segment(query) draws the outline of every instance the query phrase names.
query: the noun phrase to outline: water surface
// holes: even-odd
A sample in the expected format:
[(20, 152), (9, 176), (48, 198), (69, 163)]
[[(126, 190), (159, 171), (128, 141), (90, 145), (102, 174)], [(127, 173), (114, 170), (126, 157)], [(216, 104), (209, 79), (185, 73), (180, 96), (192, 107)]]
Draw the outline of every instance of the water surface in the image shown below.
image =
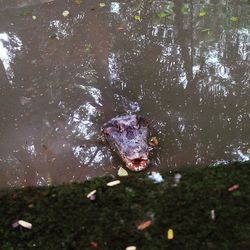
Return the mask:
[(117, 173), (117, 167), (121, 163), (106, 146), (100, 143), (99, 137), (101, 125), (113, 116), (128, 113), (137, 113), (147, 118), (151, 123), (155, 134), (159, 140), (159, 146), (153, 153), (150, 170), (179, 168), (185, 166), (212, 164), (236, 160), (249, 160), (250, 156), (250, 73), (250, 6), (248, 1), (176, 1), (100, 1), (106, 5), (101, 7), (99, 1), (89, 0), (53, 0), (12, 0), (6, 1), (0, 0), (0, 112), (1, 116), (0, 131), (0, 186), (17, 186), (58, 184), (63, 182), (80, 181), (96, 176)]

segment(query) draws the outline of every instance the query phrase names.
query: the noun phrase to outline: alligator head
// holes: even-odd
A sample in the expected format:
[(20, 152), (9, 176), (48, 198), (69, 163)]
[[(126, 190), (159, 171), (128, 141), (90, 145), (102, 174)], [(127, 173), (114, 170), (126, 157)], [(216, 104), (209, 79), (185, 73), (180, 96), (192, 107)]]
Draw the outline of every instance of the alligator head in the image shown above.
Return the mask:
[(149, 148), (147, 143), (149, 134), (149, 129), (148, 122), (143, 118), (136, 115), (125, 115), (123, 116), (115, 117), (108, 122), (103, 125), (102, 131), (105, 138), (110, 145), (115, 148), (118, 153), (126, 164), (127, 168), (133, 171), (139, 171), (143, 170), (148, 166), (149, 162), (148, 156), (149, 154)]

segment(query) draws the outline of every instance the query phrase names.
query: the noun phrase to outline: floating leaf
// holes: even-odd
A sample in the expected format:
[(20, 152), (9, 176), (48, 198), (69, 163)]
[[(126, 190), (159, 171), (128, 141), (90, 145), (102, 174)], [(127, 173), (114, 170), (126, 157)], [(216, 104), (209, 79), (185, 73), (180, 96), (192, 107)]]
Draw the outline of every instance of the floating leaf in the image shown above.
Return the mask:
[(128, 173), (124, 168), (120, 167), (118, 171), (118, 176), (128, 176)]
[(89, 194), (88, 192), (87, 198), (90, 198), (96, 194), (96, 190), (91, 191)]
[(62, 14), (65, 18), (66, 17), (69, 15), (69, 11), (67, 10), (66, 10), (62, 12)]
[(156, 14), (161, 18), (165, 18), (163, 17), (169, 16), (169, 13), (165, 12), (160, 12)]
[(126, 250), (136, 250), (136, 247), (134, 246), (130, 246), (126, 247)]
[(203, 10), (199, 12), (199, 17), (202, 17), (206, 15), (206, 12)]
[(174, 238), (174, 234), (173, 229), (168, 229), (167, 236), (168, 240), (172, 240)]
[(156, 137), (152, 137), (150, 140), (149, 145), (153, 146), (157, 146), (159, 143), (157, 138)]
[(189, 13), (189, 8), (185, 5), (181, 7), (181, 11), (183, 15), (184, 13), (184, 15)]
[(143, 230), (144, 230), (152, 225), (152, 220), (148, 220), (142, 223), (137, 226), (137, 229), (142, 231)]
[(136, 21), (141, 21), (141, 17), (139, 15), (135, 15), (134, 17)]
[(120, 184), (120, 180), (116, 180), (114, 181), (108, 182), (107, 185), (108, 186), (110, 187), (115, 186), (119, 184)]
[(99, 6), (101, 7), (105, 7), (107, 5), (104, 3), (100, 3)]
[(79, 5), (83, 3), (85, 1), (83, 0), (75, 0), (75, 3)]
[(57, 35), (56, 34), (53, 34), (49, 35), (49, 38), (52, 39), (56, 39), (57, 37)]
[(233, 16), (229, 19), (233, 22), (237, 22), (238, 21), (238, 17), (234, 16)]
[(24, 16), (23, 17), (27, 16), (31, 14), (30, 11), (24, 10), (20, 13), (20, 16)]
[(210, 29), (209, 28), (201, 30), (201, 32), (205, 32), (210, 33)]
[(237, 184), (234, 185), (228, 188), (228, 191), (231, 192), (235, 191), (235, 190), (239, 189), (239, 185)]

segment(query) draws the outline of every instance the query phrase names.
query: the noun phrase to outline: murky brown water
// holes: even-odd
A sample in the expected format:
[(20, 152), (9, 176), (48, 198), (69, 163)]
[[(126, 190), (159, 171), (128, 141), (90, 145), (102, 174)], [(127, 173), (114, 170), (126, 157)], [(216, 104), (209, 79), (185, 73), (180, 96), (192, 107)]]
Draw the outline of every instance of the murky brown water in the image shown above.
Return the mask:
[[(160, 143), (152, 159), (151, 169), (176, 168), (185, 165), (200, 164), (212, 164), (234, 160), (246, 160), (250, 158), (250, 24), (250, 4), (246, 1), (208, 1), (101, 1), (106, 6), (100, 7), (100, 1), (89, 0), (54, 0), (0, 0), (0, 75), (1, 79), (0, 90), (0, 186), (44, 185), (83, 180), (97, 175), (116, 174), (118, 166), (121, 162), (113, 156), (108, 147), (103, 146), (98, 139), (100, 129), (103, 123), (113, 116), (130, 112), (141, 114), (151, 121)], [(66, 10), (70, 12), (65, 18), (62, 13)]]

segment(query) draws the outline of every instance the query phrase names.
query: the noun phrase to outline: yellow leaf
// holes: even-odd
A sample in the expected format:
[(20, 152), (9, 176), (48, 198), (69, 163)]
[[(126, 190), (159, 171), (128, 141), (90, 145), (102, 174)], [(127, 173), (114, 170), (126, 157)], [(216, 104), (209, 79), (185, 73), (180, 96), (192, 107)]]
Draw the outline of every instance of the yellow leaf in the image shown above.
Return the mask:
[(128, 176), (128, 173), (124, 168), (120, 167), (118, 171), (118, 176)]
[(206, 12), (204, 11), (200, 11), (199, 13), (199, 17), (202, 17), (206, 15)]
[(174, 234), (173, 229), (168, 229), (167, 236), (168, 239), (171, 240), (174, 238)]
[(139, 15), (135, 15), (134, 17), (136, 21), (141, 21), (141, 17)]
[(66, 11), (63, 11), (62, 15), (65, 17), (67, 17), (69, 15), (69, 11), (68, 10), (64, 10)]

